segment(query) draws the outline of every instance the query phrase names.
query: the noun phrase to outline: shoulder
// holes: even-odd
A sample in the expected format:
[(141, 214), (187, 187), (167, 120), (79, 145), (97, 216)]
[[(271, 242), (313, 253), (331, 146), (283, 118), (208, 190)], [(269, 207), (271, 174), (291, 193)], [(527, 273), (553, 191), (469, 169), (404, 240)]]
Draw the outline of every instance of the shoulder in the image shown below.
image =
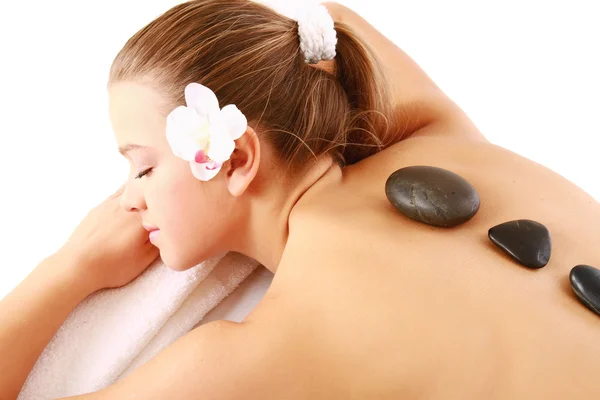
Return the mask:
[[(443, 131), (441, 127), (431, 126), (409, 138), (396, 143), (380, 152), (344, 169), (345, 183), (354, 189), (358, 188), (367, 189), (373, 185), (381, 186), (381, 182), (385, 182), (391, 173), (403, 167), (418, 165), (430, 165), (449, 169), (458, 168), (462, 170), (476, 167), (476, 165), (485, 162), (492, 153), (497, 156), (509, 152), (483, 139), (458, 135), (454, 136)], [(482, 158), (483, 153), (487, 156)]]
[(215, 321), (195, 329), (174, 342), (152, 359), (113, 385), (103, 390), (85, 395), (73, 397), (73, 399), (108, 399), (141, 398), (146, 399), (187, 398), (235, 399), (247, 397), (248, 393), (259, 394), (268, 389), (269, 385), (265, 372), (273, 355), (269, 350), (269, 344), (259, 328), (225, 321)]
[(320, 191), (303, 200), (290, 219), (290, 232), (296, 239), (296, 245), (306, 251), (308, 245), (322, 252), (329, 248), (339, 252), (344, 243), (353, 243), (351, 239), (357, 235), (362, 236), (368, 232), (370, 228), (389, 222), (389, 214), (392, 210), (385, 194), (386, 181), (393, 172), (404, 167), (419, 165), (428, 165), (443, 168), (457, 173), (474, 184), (489, 178), (483, 173), (495, 165), (506, 162), (507, 151), (486, 141), (446, 136), (424, 135), (409, 138), (395, 144), (386, 149), (355, 164), (346, 167), (341, 170), (341, 177), (323, 186)]

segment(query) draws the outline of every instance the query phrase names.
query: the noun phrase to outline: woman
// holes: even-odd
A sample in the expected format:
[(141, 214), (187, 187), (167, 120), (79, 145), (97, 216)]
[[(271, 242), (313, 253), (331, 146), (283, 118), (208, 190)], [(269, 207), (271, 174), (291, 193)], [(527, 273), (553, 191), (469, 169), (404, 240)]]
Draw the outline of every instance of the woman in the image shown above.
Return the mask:
[[(264, 301), (240, 324), (219, 321), (195, 329), (130, 375), (109, 388), (76, 398), (344, 399), (451, 398), (596, 398), (600, 393), (595, 381), (600, 368), (599, 317), (582, 306), (569, 285), (568, 274), (576, 264), (600, 265), (600, 256), (593, 245), (600, 240), (600, 207), (589, 195), (550, 170), (487, 142), (473, 124), (408, 57), (352, 11), (333, 3), (325, 3), (336, 24), (335, 59), (306, 66), (330, 55), (332, 39), (323, 33), (325, 50), (311, 47), (309, 23), (297, 23), (257, 4), (233, 0), (199, 1), (178, 5), (131, 37), (112, 65), (109, 87), (111, 118), (119, 147), (133, 169), (125, 189), (95, 210), (58, 254), (44, 263), (2, 303), (1, 315), (28, 316), (10, 324), (0, 338), (1, 353), (18, 362), (1, 361), (3, 397), (14, 397), (47, 341), (77, 302), (96, 289), (123, 285), (139, 274), (156, 254), (140, 232), (139, 218), (166, 264), (180, 271), (223, 251), (238, 251), (256, 259), (276, 274)], [(423, 224), (401, 214), (386, 198), (386, 183), (393, 172), (409, 166), (436, 166), (460, 175), (478, 191), (476, 213), (450, 229)], [(552, 257), (544, 268), (536, 271), (522, 267), (487, 239), (489, 228), (518, 218), (542, 222), (552, 234)], [(112, 231), (88, 221), (116, 216), (116, 197), (130, 216), (119, 218), (126, 244), (109, 236)], [(23, 324), (40, 318), (41, 333), (28, 333)], [(108, 256), (124, 264), (116, 270), (101, 270)], [(56, 314), (43, 315), (41, 302), (56, 304)], [(360, 40), (367, 42), (379, 64), (372, 64)], [(45, 287), (34, 301), (25, 295)], [(41, 283), (50, 279), (57, 283), (51, 289)], [(125, 251), (136, 243), (137, 255)], [(323, 13), (312, 16), (323, 24)], [(59, 265), (66, 258), (78, 262)], [(76, 283), (79, 290), (64, 291)], [(92, 245), (103, 242), (102, 252)]]

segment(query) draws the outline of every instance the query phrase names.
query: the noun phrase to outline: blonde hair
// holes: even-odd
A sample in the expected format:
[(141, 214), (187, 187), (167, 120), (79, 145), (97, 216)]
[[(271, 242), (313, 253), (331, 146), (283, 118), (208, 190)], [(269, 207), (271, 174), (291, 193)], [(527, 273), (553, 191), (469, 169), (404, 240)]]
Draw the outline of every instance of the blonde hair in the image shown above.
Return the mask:
[(333, 74), (306, 64), (300, 50), (297, 22), (276, 12), (265, 5), (246, 0), (194, 0), (175, 6), (143, 28), (127, 41), (114, 60), (110, 70), (109, 85), (122, 81), (133, 80), (151, 84), (164, 95), (173, 106), (184, 105), (184, 87), (191, 82), (199, 82), (214, 91), (221, 105), (235, 104), (254, 126), (262, 139), (270, 142), (289, 168), (299, 167), (312, 157), (328, 153), (341, 165), (352, 164), (380, 150), (397, 139), (396, 121), (391, 110), (383, 75), (369, 48), (344, 24), (335, 24), (338, 39)]

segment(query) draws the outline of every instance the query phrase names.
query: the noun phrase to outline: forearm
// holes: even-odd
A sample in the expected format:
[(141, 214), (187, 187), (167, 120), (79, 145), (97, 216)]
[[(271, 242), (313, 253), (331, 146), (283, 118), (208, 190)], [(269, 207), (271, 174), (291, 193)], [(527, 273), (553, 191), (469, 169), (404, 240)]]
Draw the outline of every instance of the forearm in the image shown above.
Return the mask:
[(61, 325), (76, 306), (95, 290), (81, 283), (74, 274), (70, 274), (67, 263), (72, 262), (67, 256), (57, 253), (43, 261), (28, 275), (26, 279), (0, 302), (0, 399), (15, 399), (20, 391), (27, 377), (44, 349)]

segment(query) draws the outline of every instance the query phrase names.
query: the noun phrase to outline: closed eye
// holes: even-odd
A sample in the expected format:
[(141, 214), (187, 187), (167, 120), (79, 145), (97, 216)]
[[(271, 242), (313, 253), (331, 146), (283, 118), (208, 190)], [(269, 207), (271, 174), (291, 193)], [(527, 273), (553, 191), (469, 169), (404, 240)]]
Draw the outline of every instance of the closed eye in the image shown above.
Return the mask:
[(135, 178), (136, 179), (140, 179), (145, 176), (150, 174), (151, 173), (153, 168), (149, 168), (139, 173)]

